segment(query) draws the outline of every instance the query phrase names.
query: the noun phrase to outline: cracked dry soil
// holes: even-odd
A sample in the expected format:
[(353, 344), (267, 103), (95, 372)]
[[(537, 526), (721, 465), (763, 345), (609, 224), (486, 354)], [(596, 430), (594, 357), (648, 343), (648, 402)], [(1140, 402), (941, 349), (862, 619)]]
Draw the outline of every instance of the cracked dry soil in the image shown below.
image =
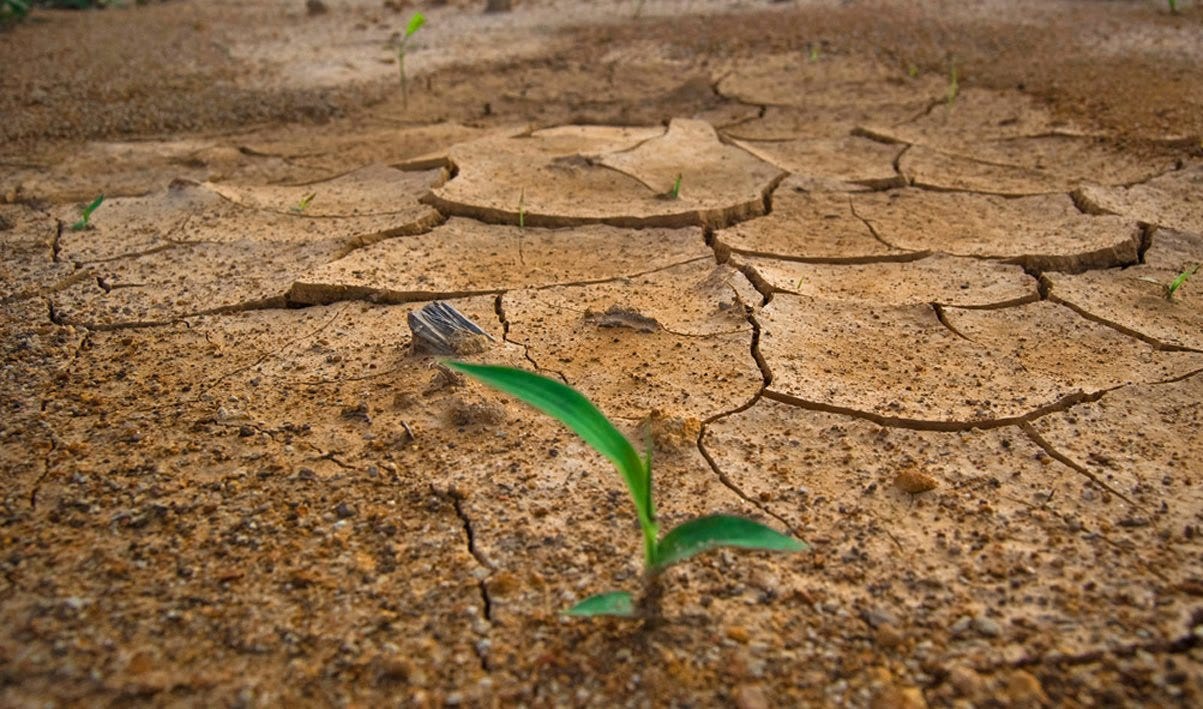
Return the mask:
[[(478, 2), (433, 3), (407, 63), (414, 89), (406, 104), (396, 92), (388, 40), (407, 16), (364, 0), (309, 17), (299, 1), (179, 2), (87, 13), (43, 12), (0, 36), (4, 148), (0, 148), (0, 480), (0, 704), (784, 706), (1196, 705), (1203, 699), (1203, 279), (1165, 299), (1163, 285), (1203, 256), (1203, 7), (1145, 2), (517, 2), (512, 13), (481, 15)], [(575, 598), (638, 584), (637, 529), (627, 496), (607, 464), (562, 427), (411, 352), (407, 315), (433, 300), (446, 300), (493, 338), (473, 359), (541, 370), (579, 388), (633, 435), (651, 421), (663, 524), (718, 510), (753, 516), (810, 542), (814, 551), (794, 556), (714, 552), (668, 573), (662, 627), (560, 617)], [(70, 229), (84, 200), (109, 195), (84, 231)], [(948, 99), (948, 57), (961, 71), (956, 98)]]

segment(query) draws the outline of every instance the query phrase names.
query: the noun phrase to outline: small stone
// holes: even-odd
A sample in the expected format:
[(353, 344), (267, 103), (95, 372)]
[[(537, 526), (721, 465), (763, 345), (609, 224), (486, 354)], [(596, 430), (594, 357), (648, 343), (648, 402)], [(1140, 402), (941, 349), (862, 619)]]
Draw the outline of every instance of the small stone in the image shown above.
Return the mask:
[(729, 639), (742, 643), (746, 643), (750, 638), (750, 634), (748, 630), (742, 626), (731, 626), (726, 629), (726, 634)]
[(960, 616), (950, 627), (950, 632), (955, 636), (963, 635), (970, 627), (973, 621), (972, 617), (966, 616)]
[(346, 519), (356, 515), (357, 511), (346, 503), (342, 502), (336, 507), (335, 512), (338, 519)]
[(326, 5), (322, 0), (306, 0), (306, 6), (307, 14), (311, 16), (324, 14), (329, 11)]
[(742, 685), (735, 690), (734, 695), (735, 704), (738, 709), (767, 709), (770, 705), (768, 701), (763, 689), (760, 685)]
[(883, 623), (877, 627), (875, 634), (875, 641), (878, 646), (886, 649), (890, 649), (898, 647), (904, 642), (905, 638), (901, 632), (896, 627), (889, 623)]
[(980, 616), (973, 620), (973, 626), (976, 631), (982, 635), (988, 637), (997, 637), (1001, 634), (1002, 629), (998, 622), (985, 616)]
[(960, 695), (971, 700), (982, 695), (986, 687), (983, 679), (974, 669), (963, 665), (955, 665), (948, 670), (948, 682)]
[(1044, 706), (1050, 704), (1049, 698), (1044, 691), (1040, 682), (1035, 676), (1024, 670), (1014, 670), (1007, 679), (1004, 691), (1005, 696), (1004, 703), (1010, 706)]
[(920, 690), (916, 687), (896, 686), (889, 686), (876, 694), (870, 703), (871, 709), (926, 709), (927, 704)]
[(904, 492), (913, 495), (920, 494), (931, 490), (938, 486), (938, 481), (933, 477), (925, 473), (914, 468), (908, 468), (898, 473), (894, 480), (894, 485)]

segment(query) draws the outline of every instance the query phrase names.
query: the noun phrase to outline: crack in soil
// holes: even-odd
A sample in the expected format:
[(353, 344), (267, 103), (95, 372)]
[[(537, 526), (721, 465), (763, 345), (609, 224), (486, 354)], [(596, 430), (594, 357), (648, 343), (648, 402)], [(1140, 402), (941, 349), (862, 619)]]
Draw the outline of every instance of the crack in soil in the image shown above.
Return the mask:
[(1074, 303), (1063, 299), (1052, 293), (1052, 284), (1048, 283), (1048, 300), (1069, 309), (1086, 320), (1103, 325), (1124, 335), (1140, 341), (1159, 351), (1203, 353), (1203, 350), (1182, 345), (1168, 343), (1093, 313)]
[(783, 517), (771, 509), (766, 503), (748, 496), (730, 477), (725, 474), (705, 445), (705, 439), (709, 424), (727, 417), (735, 415), (750, 408), (760, 401), (772, 380), (771, 371), (759, 349), (761, 327), (749, 306), (745, 305), (745, 315), (752, 329), (752, 337), (750, 352), (762, 376), (762, 385), (748, 401), (733, 409), (713, 415), (702, 422), (696, 441), (697, 449), (722, 484), (741, 499), (760, 510), (764, 515), (774, 518), (795, 536), (799, 536), (798, 531)]
[(848, 200), (849, 211), (852, 215), (863, 223), (873, 237), (880, 243), (893, 251), (905, 253), (921, 253), (928, 254), (931, 252), (913, 252), (890, 243), (884, 239), (871, 222), (857, 211), (853, 198), (849, 195)]
[[(480, 616), (487, 627), (491, 625), (493, 618), (493, 603), (487, 584), (487, 580), (497, 568), (478, 548), (476, 542), (476, 534), (471, 519), (464, 508), (463, 502), (465, 498), (464, 493), (454, 486), (442, 488), (433, 483), (430, 488), (434, 494), (449, 500), (462, 527), (468, 552), (480, 567), (485, 570), (483, 577), (477, 577), (477, 586), (482, 605)], [(484, 631), (484, 642), (473, 643), (473, 650), (477, 657), (482, 671), (487, 673), (491, 671), (488, 653), (488, 632)]]
[(1085, 467), (1057, 449), (1035, 429), (1029, 421), (1022, 421), (1017, 425), (1032, 441), (1054, 459), (1084, 476), (1103, 489), (1115, 495), (1134, 507), (1142, 507), (1140, 505), (1124, 494), (1096, 476)]
[(518, 342), (510, 338), (510, 323), (504, 309), (503, 299), (506, 293), (504, 292), (497, 295), (495, 301), (495, 311), (503, 327), (503, 341), (522, 348), (524, 359), (532, 365), (537, 372), (553, 374), (566, 384), (570, 383), (563, 373), (556, 370), (541, 367), (531, 354), (529, 342)]
[(967, 336), (954, 326), (951, 323), (948, 319), (944, 306), (937, 302), (930, 303), (938, 322), (956, 336), (974, 344), (980, 346), (980, 343)]

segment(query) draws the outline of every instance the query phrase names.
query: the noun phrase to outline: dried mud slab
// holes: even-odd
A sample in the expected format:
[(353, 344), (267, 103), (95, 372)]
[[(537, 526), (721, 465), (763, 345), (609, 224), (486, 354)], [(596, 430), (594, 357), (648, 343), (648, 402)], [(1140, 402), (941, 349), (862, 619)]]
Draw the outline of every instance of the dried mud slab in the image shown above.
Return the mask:
[[(702, 443), (720, 471), (747, 496), (761, 501), (815, 547), (816, 602), (853, 610), (855, 628), (903, 657), (911, 671), (952, 664), (988, 672), (998, 665), (1121, 650), (1132, 645), (1178, 641), (1195, 600), (1175, 583), (1198, 572), (1190, 561), (1198, 551), (1181, 541), (1182, 524), (1189, 524), (1198, 506), (1177, 504), (1151, 525), (1131, 525), (1130, 518), (1141, 513), (1086, 476), (1057, 461), (1016, 427), (944, 433), (890, 428), (836, 414), (804, 410), (762, 398), (754, 407), (709, 424)], [(1173, 486), (1162, 486), (1160, 473), (1143, 502), (1152, 507), (1189, 484), (1182, 472), (1173, 472)], [(903, 473), (931, 476), (937, 487), (920, 495), (908, 495), (893, 482)], [(1127, 433), (1099, 428), (1098, 440), (1130, 439)], [(1073, 419), (1077, 408), (1057, 418)], [(1183, 452), (1174, 460), (1179, 464), (1190, 456)]]
[(931, 189), (1014, 196), (1069, 192), (1085, 183), (1100, 183), (1108, 185), (1126, 185), (1143, 181), (1172, 169), (1175, 161), (1169, 157), (1153, 161), (1113, 148), (1094, 138), (1059, 135), (980, 142), (950, 150), (918, 144), (905, 151), (899, 161), (899, 170), (914, 185)]
[(903, 148), (853, 136), (840, 138), (788, 140), (784, 141), (732, 141), (738, 146), (755, 156), (788, 172), (805, 177), (821, 184), (842, 183), (874, 189), (905, 186), (905, 181), (893, 167)]
[(1102, 325), (1080, 318), (1069, 309), (1046, 301), (999, 310), (947, 309), (935, 312), (930, 306), (876, 306), (778, 295), (759, 315), (762, 331), (760, 350), (773, 376), (768, 395), (809, 407), (864, 417), (881, 423), (939, 430), (956, 430), (997, 425), (1022, 420), (1126, 384), (1169, 380), (1203, 367), (1203, 355), (1163, 352)]
[[(764, 213), (764, 196), (779, 176), (779, 171), (742, 151), (720, 143), (711, 126), (702, 121), (674, 120), (667, 131), (659, 128), (622, 128), (599, 126), (568, 126), (537, 131), (525, 137), (483, 139), (455, 146), (448, 156), (458, 171), (453, 179), (432, 191), (428, 201), (445, 214), (468, 216), (488, 222), (552, 227), (599, 223), (630, 227), (724, 224)], [(684, 175), (679, 200), (666, 197), (678, 174)]]
[(1172, 300), (1167, 298), (1167, 286), (1183, 271), (1203, 262), (1203, 235), (1159, 229), (1153, 232), (1144, 262), (1121, 270), (1094, 271), (1074, 275), (1051, 273), (1043, 275), (1052, 300), (1067, 305), (1087, 317), (1160, 347), (1203, 350), (1203, 280), (1198, 273), (1177, 290)]
[[(406, 173), (384, 168), (345, 179), (327, 192), (328, 211), (366, 212), (387, 207), (392, 212), (345, 217), (250, 208), (233, 203), (208, 186), (179, 182), (151, 197), (108, 200), (93, 215), (91, 228), (80, 232), (65, 232), (60, 240), (60, 258), (75, 263), (88, 277), (54, 296), (55, 309), (63, 321), (106, 327), (138, 323), (161, 322), (193, 314), (234, 308), (281, 306), (297, 275), (339, 258), (351, 250), (391, 236), (421, 232), (442, 221), (436, 211), (417, 203), (423, 185), (437, 178), (437, 172)], [(384, 183), (408, 187), (410, 199), (385, 198), (389, 188), (380, 183), (375, 200), (357, 194), (339, 198), (365, 175), (378, 175)], [(237, 197), (264, 205), (296, 195), (273, 188), (246, 189)]]
[(647, 272), (711, 255), (699, 228), (630, 230), (602, 225), (588, 225), (554, 230), (483, 224), (469, 219), (453, 218), (426, 234), (384, 241), (355, 251), (343, 258), (299, 276), (289, 292), (289, 302), (312, 304), (363, 297), (388, 303), (431, 299), (466, 294), (599, 281)]
[(1083, 134), (1059, 121), (1032, 97), (1019, 91), (969, 88), (958, 91), (954, 101), (934, 103), (928, 111), (906, 123), (890, 126), (864, 125), (857, 132), (873, 136), (878, 140), (924, 146), (947, 150), (966, 149), (971, 156), (975, 145), (985, 142), (1044, 137), (1075, 137)]
[(848, 193), (827, 188), (815, 190), (814, 182), (803, 176), (794, 175), (785, 179), (773, 193), (771, 214), (716, 231), (715, 239), (719, 247), (742, 254), (819, 263), (857, 263), (918, 258), (924, 254), (890, 246), (876, 237), (870, 226), (858, 216)]
[[(390, 125), (379, 119), (365, 126), (349, 126), (342, 122), (316, 126), (304, 125), (280, 126), (237, 138), (238, 149), (252, 155), (285, 160), (300, 178), (312, 182), (314, 174), (331, 176), (352, 171), (364, 165), (379, 164), (404, 165), (406, 169), (428, 169), (445, 166), (445, 153), (451, 146), (482, 137), (496, 131), (472, 127), (451, 121), (419, 126)], [(522, 129), (495, 129), (507, 134), (512, 134)]]
[(509, 292), (501, 301), (509, 327), (508, 340), (527, 346), (530, 358), (544, 370), (561, 375), (610, 414), (637, 421), (656, 409), (669, 417), (700, 420), (740, 406), (752, 398), (764, 383), (750, 350), (753, 333), (744, 313), (739, 273), (705, 259), (633, 278), (599, 284)]
[(1019, 304), (1038, 300), (1037, 282), (1018, 266), (939, 254), (912, 261), (865, 264), (832, 264), (800, 263), (756, 257), (735, 256), (732, 261), (739, 267), (750, 269), (774, 290), (815, 299), (886, 305), (908, 305), (935, 304), (965, 307), (981, 307)]
[(938, 251), (955, 255), (1005, 259), (1032, 269), (1074, 272), (1132, 264), (1137, 261), (1141, 238), (1140, 230), (1134, 222), (1115, 216), (1091, 216), (1081, 213), (1067, 195), (1042, 195), (1013, 199), (991, 195), (940, 193), (910, 189), (851, 196), (857, 214), (866, 221), (881, 240), (899, 249)]
[(767, 107), (761, 117), (724, 129), (725, 134), (735, 138), (755, 140), (814, 138), (832, 138), (848, 134), (855, 126), (876, 123), (891, 125), (909, 120), (925, 111), (943, 89), (938, 81), (930, 77), (911, 79), (903, 72), (865, 58), (830, 55), (815, 61), (801, 53), (760, 57), (755, 62), (739, 66), (718, 83), (718, 92), (725, 96), (746, 103)]
[(27, 206), (0, 204), (0, 303), (33, 297), (69, 285), (75, 270), (72, 264), (56, 261), (56, 248), (59, 229), (64, 228), (54, 219)]
[(784, 176), (782, 170), (744, 151), (721, 142), (713, 126), (702, 120), (674, 119), (664, 134), (642, 143), (630, 150), (611, 153), (602, 157), (600, 164), (635, 177), (650, 189), (664, 193), (671, 191), (677, 179), (681, 178), (681, 189), (677, 198), (672, 201), (696, 207), (704, 222), (719, 224), (729, 223), (764, 213), (764, 194)]
[[(1203, 396), (1203, 376), (1197, 374), (1176, 382), (1125, 387), (1108, 393), (1102, 399), (1036, 419), (1030, 425), (1046, 443), (1102, 484), (1133, 502), (1120, 528), (1145, 529), (1160, 536), (1165, 545), (1189, 558), (1197, 558), (1203, 549), (1203, 538), (1198, 533), (1199, 514), (1203, 511), (1203, 487), (1199, 482), (1203, 466), (1192, 453), (1203, 440), (1203, 421), (1198, 403)], [(1156, 563), (1162, 581), (1203, 583), (1198, 566), (1187, 563)]]
[[(423, 188), (429, 187), (433, 181), (429, 172), (405, 172), (379, 163), (364, 167), (333, 179), (288, 186), (247, 186), (228, 184), (211, 184), (207, 187), (235, 204), (257, 210), (281, 213), (298, 213), (310, 217), (353, 217), (395, 215), (411, 216), (422, 208), (414, 203), (413, 194), (421, 195)], [(314, 197), (302, 208), (302, 201), (310, 195)]]
[(192, 138), (188, 139), (132, 141), (96, 141), (73, 147), (51, 149), (32, 158), (37, 163), (17, 169), (0, 177), (0, 193), (19, 199), (45, 199), (57, 202), (78, 201), (87, 203), (103, 192), (108, 198), (144, 195), (164, 188), (176, 178), (198, 181), (223, 179), (234, 175), (266, 181), (289, 174), (289, 166), (282, 159), (244, 154), (235, 146), (216, 139)]
[(1107, 187), (1096, 185), (1083, 185), (1074, 195), (1084, 209), (1093, 213), (1117, 214), (1146, 223), (1182, 231), (1203, 233), (1203, 165), (1195, 165), (1156, 177), (1142, 184), (1125, 187)]

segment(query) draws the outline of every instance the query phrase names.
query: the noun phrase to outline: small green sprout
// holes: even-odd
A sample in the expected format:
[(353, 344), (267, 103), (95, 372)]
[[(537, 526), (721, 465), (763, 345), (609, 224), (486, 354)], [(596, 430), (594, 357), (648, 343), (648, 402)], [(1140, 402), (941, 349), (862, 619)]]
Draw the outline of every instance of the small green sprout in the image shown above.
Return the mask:
[(81, 231), (89, 228), (90, 222), (90, 218), (93, 212), (103, 203), (105, 196), (101, 194), (84, 208), (80, 219), (71, 226), (72, 230), (77, 231)]
[(316, 193), (310, 193), (304, 197), (295, 205), (290, 208), (290, 211), (297, 213), (302, 213), (308, 208), (313, 200), (316, 197)]
[(909, 77), (913, 79), (918, 77), (920, 71), (918, 66), (913, 63), (909, 63), (907, 69), (907, 73)]
[(1192, 276), (1198, 272), (1203, 264), (1197, 264), (1192, 267), (1188, 266), (1171, 281), (1166, 287), (1166, 296), (1167, 300), (1173, 300), (1176, 293), (1187, 281)]
[(1169, 8), (1172, 14), (1177, 14), (1178, 11), (1177, 0), (1168, 0)]
[(515, 397), (565, 424), (593, 448), (611, 461), (624, 481), (632, 499), (643, 538), (644, 564), (644, 589), (639, 604), (631, 593), (623, 591), (594, 595), (565, 610), (566, 615), (640, 617), (651, 624), (659, 620), (660, 575), (667, 567), (714, 548), (727, 547), (795, 552), (807, 549), (807, 545), (757, 522), (737, 516), (718, 514), (689, 519), (660, 537), (654, 508), (650, 442), (645, 458), (639, 455), (629, 441), (585, 396), (559, 381), (512, 367), (446, 361), (445, 365)]
[(426, 19), (421, 12), (415, 12), (411, 18), (401, 39), (398, 48), (398, 61), (403, 98), (403, 102), (407, 108), (408, 96), (408, 89), (407, 76), (405, 68), (405, 59), (407, 46), (410, 39), (425, 23)]
[(680, 172), (676, 177), (673, 185), (670, 190), (666, 194), (667, 198), (674, 200), (679, 199), (683, 176)]
[(809, 51), (809, 61), (813, 63), (818, 61), (820, 57), (820, 47), (818, 43), (811, 43)]
[(13, 21), (21, 19), (27, 16), (30, 8), (29, 3), (25, 0), (0, 0), (0, 23), (8, 21)]
[(523, 188), (520, 193), (518, 208), (519, 229), (524, 229), (525, 225), (525, 208), (524, 203), (525, 193), (525, 189)]
[(953, 106), (959, 93), (959, 80), (958, 71), (955, 60), (951, 60), (950, 65), (949, 80), (946, 99), (949, 107)]

